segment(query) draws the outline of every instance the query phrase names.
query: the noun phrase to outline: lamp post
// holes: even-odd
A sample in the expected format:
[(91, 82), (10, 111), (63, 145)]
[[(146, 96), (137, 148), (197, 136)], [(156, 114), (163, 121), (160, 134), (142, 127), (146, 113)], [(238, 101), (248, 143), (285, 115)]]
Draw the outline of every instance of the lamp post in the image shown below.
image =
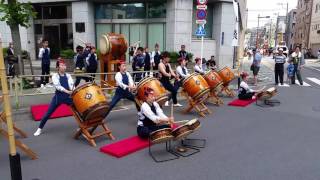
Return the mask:
[(278, 3), (276, 4), (282, 6), (286, 5), (286, 15), (285, 26), (286, 24), (285, 28), (286, 26), (285, 35), (285, 40), (284, 40), (288, 46), (288, 42), (287, 44), (288, 40), (288, 29), (289, 25), (288, 20), (288, 2), (284, 3)]
[(269, 16), (260, 16), (260, 13), (258, 16), (258, 22), (257, 31), (256, 35), (257, 33), (256, 38), (256, 48), (258, 48), (259, 32), (259, 23), (260, 19), (266, 18), (266, 19), (271, 17)]

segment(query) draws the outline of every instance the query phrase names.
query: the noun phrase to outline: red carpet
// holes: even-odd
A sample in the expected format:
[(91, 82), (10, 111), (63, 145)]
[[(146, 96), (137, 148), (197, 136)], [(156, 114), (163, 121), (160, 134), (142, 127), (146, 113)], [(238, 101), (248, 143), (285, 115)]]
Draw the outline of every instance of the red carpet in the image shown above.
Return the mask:
[(129, 138), (121, 140), (117, 142), (101, 147), (100, 150), (102, 152), (118, 158), (120, 158), (145, 148), (148, 147), (149, 143), (149, 141), (148, 140), (144, 140), (138, 137), (138, 136), (134, 136)]
[(247, 100), (243, 100), (237, 99), (227, 104), (230, 106), (245, 107), (250, 104), (256, 101), (255, 99)]
[[(43, 116), (44, 116), (47, 111), (49, 107), (49, 104), (39, 104), (41, 105), (37, 105), (31, 106), (31, 112), (33, 117), (35, 121), (40, 121)], [(63, 104), (62, 105), (58, 107), (55, 111), (50, 117), (51, 118), (58, 118), (63, 117), (72, 116), (72, 113), (70, 109), (67, 105)]]

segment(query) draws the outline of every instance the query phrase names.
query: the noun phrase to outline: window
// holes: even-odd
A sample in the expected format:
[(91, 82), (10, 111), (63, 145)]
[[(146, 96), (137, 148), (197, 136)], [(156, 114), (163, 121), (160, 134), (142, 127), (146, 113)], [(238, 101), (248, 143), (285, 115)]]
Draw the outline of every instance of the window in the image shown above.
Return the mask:
[(52, 6), (45, 5), (47, 6), (39, 5), (35, 5), (37, 4), (33, 5), (35, 12), (37, 12), (36, 18), (34, 19), (65, 19), (72, 18), (71, 5), (50, 5)]
[(162, 2), (150, 2), (152, 3), (148, 3), (148, 11), (147, 9), (148, 18), (166, 18), (166, 3)]
[(95, 7), (95, 18), (98, 19), (142, 19), (146, 18), (146, 8), (144, 3), (131, 3), (129, 4), (97, 4)]
[[(204, 38), (212, 38), (212, 34), (213, 18), (213, 6), (209, 4), (208, 4), (206, 21), (208, 22), (205, 24), (205, 28), (206, 36), (205, 34)], [(195, 34), (196, 30), (198, 26), (198, 25), (195, 20), (196, 18), (196, 11), (197, 11), (196, 7), (196, 3), (195, 1), (193, 6), (192, 23), (192, 36), (193, 38), (197, 38), (197, 36)]]
[(76, 32), (80, 33), (85, 32), (85, 23), (81, 22), (82, 23), (75, 23), (76, 28)]

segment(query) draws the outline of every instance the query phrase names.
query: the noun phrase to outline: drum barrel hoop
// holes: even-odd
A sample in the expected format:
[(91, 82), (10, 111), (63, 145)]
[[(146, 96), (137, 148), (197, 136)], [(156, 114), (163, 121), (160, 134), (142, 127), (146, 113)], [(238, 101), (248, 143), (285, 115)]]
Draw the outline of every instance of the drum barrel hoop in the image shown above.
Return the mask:
[(191, 98), (196, 99), (200, 97), (200, 95), (204, 94), (210, 91), (210, 88), (202, 90), (196, 94)]
[(156, 78), (150, 77), (143, 79), (138, 83), (137, 88), (138, 90), (139, 88), (139, 87), (144, 85), (146, 83), (152, 80), (156, 80)]
[(94, 109), (100, 106), (105, 106), (109, 107), (109, 105), (105, 102), (101, 102), (97, 104), (96, 104), (93, 106), (89, 108), (85, 111), (82, 113), (81, 113), (84, 120), (86, 119), (88, 114)]
[(98, 86), (94, 83), (86, 83), (84, 84), (79, 86), (72, 92), (71, 97), (72, 97), (81, 90), (87, 87), (94, 86)]

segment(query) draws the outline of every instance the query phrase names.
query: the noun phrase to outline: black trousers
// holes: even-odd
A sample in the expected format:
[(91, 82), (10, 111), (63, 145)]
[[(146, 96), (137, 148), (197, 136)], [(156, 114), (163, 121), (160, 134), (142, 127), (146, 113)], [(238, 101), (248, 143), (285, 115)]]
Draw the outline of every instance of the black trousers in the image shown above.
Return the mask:
[(159, 126), (148, 126), (150, 127), (142, 126), (138, 126), (137, 129), (137, 133), (139, 137), (144, 139), (149, 138), (150, 134), (155, 131), (161, 129), (166, 128), (170, 128), (170, 126), (168, 125), (161, 125)]
[(252, 99), (252, 98), (255, 93), (251, 92), (250, 92), (243, 94), (239, 94), (238, 97), (240, 100), (248, 100)]
[[(43, 62), (41, 67), (42, 69), (42, 75), (50, 75), (50, 64), (43, 64)], [(43, 77), (45, 76), (41, 76), (41, 81), (44, 85), (45, 84), (49, 82), (49, 76)]]
[(298, 64), (294, 64), (294, 68), (293, 75), (291, 78), (291, 83), (294, 84), (295, 84), (295, 76), (297, 76), (298, 80), (301, 86), (302, 85), (303, 85), (302, 77), (301, 76), (301, 72), (299, 68), (298, 69)]
[(279, 82), (280, 79), (280, 83), (283, 84), (284, 70), (284, 64), (282, 63), (277, 63), (276, 62), (274, 71), (275, 73), (275, 83), (278, 84)]
[(162, 84), (164, 88), (171, 92), (171, 96), (169, 100), (172, 98), (174, 104), (177, 104), (177, 92), (179, 88), (179, 85), (177, 84), (176, 83), (174, 87), (170, 82), (171, 81), (161, 81)]

